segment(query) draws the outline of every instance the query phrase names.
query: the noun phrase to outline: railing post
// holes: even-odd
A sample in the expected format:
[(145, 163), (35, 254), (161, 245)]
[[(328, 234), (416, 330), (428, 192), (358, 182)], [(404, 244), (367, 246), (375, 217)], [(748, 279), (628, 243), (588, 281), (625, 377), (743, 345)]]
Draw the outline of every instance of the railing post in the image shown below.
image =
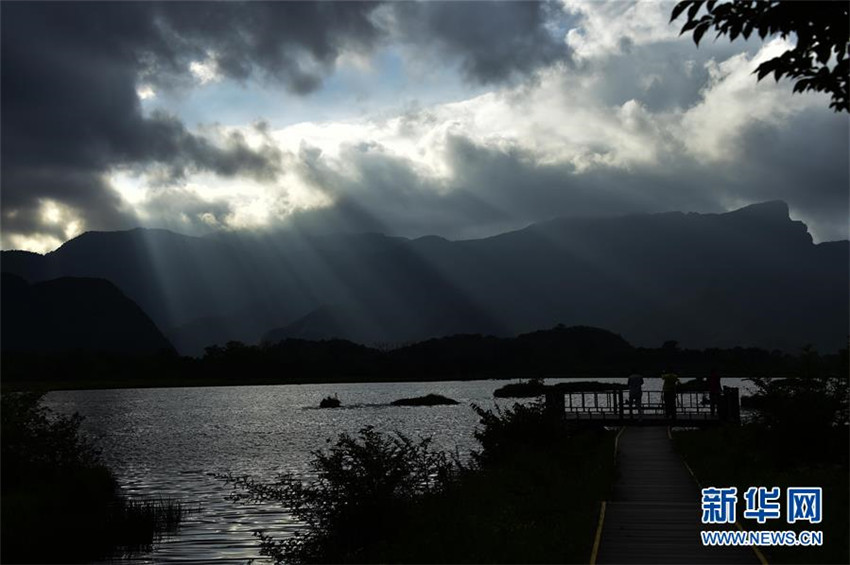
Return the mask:
[(619, 406), (619, 419), (623, 419), (624, 414), (623, 399), (623, 391), (622, 389), (618, 389), (617, 394)]

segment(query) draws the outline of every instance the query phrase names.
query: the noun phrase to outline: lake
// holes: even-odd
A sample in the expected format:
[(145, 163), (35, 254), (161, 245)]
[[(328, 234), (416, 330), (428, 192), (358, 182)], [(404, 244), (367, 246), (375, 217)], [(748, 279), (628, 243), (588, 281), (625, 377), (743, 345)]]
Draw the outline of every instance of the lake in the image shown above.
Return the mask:
[[(53, 391), (46, 396), (45, 405), (63, 414), (77, 412), (85, 417), (82, 427), (102, 451), (103, 460), (114, 470), (123, 490), (130, 496), (160, 496), (178, 499), (197, 511), (188, 515), (179, 532), (159, 542), (152, 552), (132, 558), (136, 563), (191, 562), (245, 563), (247, 559), (258, 559), (258, 543), (252, 532), (261, 528), (280, 537), (290, 535), (300, 526), (281, 507), (230, 502), (226, 497), (232, 489), (212, 474), (220, 473), (246, 474), (269, 481), (282, 471), (306, 475), (311, 451), (328, 445), (341, 432), (353, 433), (370, 424), (380, 430), (432, 438), (436, 446), (466, 455), (477, 446), (472, 433), (479, 421), (469, 403), (489, 408), (494, 405), (493, 390), (511, 381), (487, 380), (416, 383), (370, 383)], [(390, 401), (434, 392), (460, 401), (457, 406), (393, 407)], [(344, 405), (340, 409), (316, 409), (321, 398), (335, 393)], [(648, 379), (644, 390), (659, 390), (660, 379)], [(502, 405), (512, 405), (512, 399), (498, 401)], [(547, 379), (547, 384), (567, 379)], [(598, 379), (622, 382), (626, 379)]]

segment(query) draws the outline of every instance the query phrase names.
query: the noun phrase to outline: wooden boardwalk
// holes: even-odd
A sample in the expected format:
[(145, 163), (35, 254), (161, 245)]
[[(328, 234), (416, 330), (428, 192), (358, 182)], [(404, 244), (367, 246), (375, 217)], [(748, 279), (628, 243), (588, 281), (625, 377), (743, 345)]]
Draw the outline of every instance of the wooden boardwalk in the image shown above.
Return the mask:
[[(606, 505), (596, 563), (666, 563), (687, 564), (708, 563), (715, 564), (760, 563), (752, 549), (745, 547), (706, 547), (702, 545), (699, 532), (705, 527), (701, 524), (700, 490), (679, 456), (674, 450), (666, 429), (659, 427), (627, 427), (618, 439), (618, 462), (619, 478), (615, 484), (612, 499)], [(721, 526), (711, 525), (704, 529), (721, 529)]]

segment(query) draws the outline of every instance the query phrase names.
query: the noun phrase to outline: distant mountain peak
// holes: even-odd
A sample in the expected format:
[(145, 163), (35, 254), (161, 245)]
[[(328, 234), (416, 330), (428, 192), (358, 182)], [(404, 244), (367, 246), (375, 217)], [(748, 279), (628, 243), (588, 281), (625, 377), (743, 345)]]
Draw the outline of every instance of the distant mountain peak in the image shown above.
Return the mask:
[(103, 241), (113, 243), (119, 240), (157, 240), (176, 241), (197, 240), (202, 239), (197, 237), (183, 234), (165, 229), (136, 227), (131, 229), (112, 231), (96, 231), (98, 230), (87, 231), (63, 243), (60, 247), (49, 253), (54, 254), (61, 250), (65, 250), (83, 247), (92, 242), (99, 242)]
[(785, 219), (790, 219), (790, 210), (788, 204), (782, 200), (774, 200), (765, 202), (755, 203), (730, 212), (728, 214), (736, 214), (752, 216), (767, 217), (775, 217)]
[(760, 223), (764, 220), (773, 220), (777, 222), (792, 222), (807, 229), (802, 222), (791, 220), (789, 206), (784, 200), (773, 200), (748, 205), (729, 211), (717, 213), (685, 212), (681, 211), (634, 213), (617, 216), (563, 216), (535, 223), (518, 230), (492, 236), (494, 238), (501, 238), (518, 232), (557, 229), (565, 226), (598, 224), (602, 222), (614, 225), (626, 221), (654, 221), (658, 219), (676, 220), (702, 218), (738, 218), (745, 221), (755, 221)]

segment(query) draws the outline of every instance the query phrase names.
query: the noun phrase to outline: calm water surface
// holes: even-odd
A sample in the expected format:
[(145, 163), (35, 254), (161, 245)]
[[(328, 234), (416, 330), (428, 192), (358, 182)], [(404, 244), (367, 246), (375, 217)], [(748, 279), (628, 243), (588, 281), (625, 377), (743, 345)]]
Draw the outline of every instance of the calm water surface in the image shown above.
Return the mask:
[[(174, 498), (197, 510), (187, 517), (179, 532), (159, 542), (151, 553), (135, 557), (137, 562), (197, 562), (244, 563), (250, 558), (259, 559), (258, 544), (252, 532), (260, 528), (281, 538), (292, 534), (300, 525), (279, 506), (237, 504), (225, 498), (232, 490), (212, 474), (219, 473), (247, 474), (268, 481), (282, 471), (306, 475), (311, 451), (325, 446), (341, 432), (353, 433), (368, 424), (385, 431), (400, 431), (413, 436), (432, 437), (437, 446), (465, 455), (477, 447), (473, 435), (478, 420), (469, 403), (488, 408), (494, 406), (493, 391), (508, 381), (460, 381), (423, 383), (378, 383), (131, 389), (50, 392), (44, 404), (60, 413), (78, 412), (85, 417), (83, 429), (101, 449), (104, 461), (114, 470), (123, 490), (131, 496), (160, 496)], [(388, 404), (399, 398), (433, 393), (443, 394), (460, 402), (457, 406), (395, 407)], [(322, 397), (337, 393), (344, 407), (325, 410), (315, 408)], [(659, 388), (658, 379), (649, 379), (645, 391)]]

